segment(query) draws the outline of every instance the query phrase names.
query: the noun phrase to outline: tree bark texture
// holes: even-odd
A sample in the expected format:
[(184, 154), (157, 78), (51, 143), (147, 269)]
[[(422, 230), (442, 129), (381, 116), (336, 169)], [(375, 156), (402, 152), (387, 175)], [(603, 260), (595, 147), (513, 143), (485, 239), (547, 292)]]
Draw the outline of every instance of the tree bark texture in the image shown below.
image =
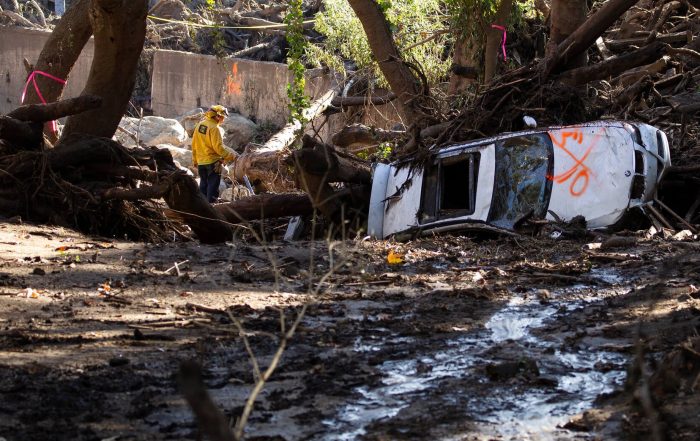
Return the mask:
[(303, 148), (294, 152), (294, 159), (296, 164), (301, 164), (305, 172), (319, 176), (324, 176), (326, 182), (337, 182), (370, 185), (372, 181), (370, 164), (354, 156), (339, 151), (328, 145), (316, 141), (309, 136), (305, 136), (303, 142)]
[[(503, 36), (503, 31), (500, 29), (489, 27), (486, 33), (485, 55), (484, 64), (484, 82), (488, 82), (495, 76), (496, 72), (499, 53), (503, 53), (501, 48)], [(493, 23), (495, 25), (507, 27), (507, 20), (513, 7), (513, 0), (501, 0)]]
[(369, 202), (369, 193), (371, 178), (369, 164), (365, 163), (363, 168), (360, 160), (346, 161), (332, 147), (321, 144), (306, 136), (302, 149), (294, 152), (293, 159), (301, 187), (305, 190), (314, 208), (322, 213), (325, 218), (334, 224), (339, 225), (350, 217), (349, 206), (358, 209), (364, 205), (355, 198), (354, 203), (349, 205), (329, 184), (333, 182), (354, 182), (362, 184), (360, 188), (366, 189), (366, 193), (361, 198), (365, 205)]
[(228, 203), (214, 205), (214, 209), (230, 223), (238, 223), (256, 220), (267, 219), (288, 216), (305, 216), (313, 214), (313, 206), (307, 194), (301, 193), (285, 193), (281, 194), (262, 194), (253, 196)]
[(544, 73), (546, 77), (552, 72), (556, 72), (559, 67), (565, 66), (580, 53), (588, 49), (596, 40), (604, 32), (621, 16), (639, 0), (609, 0), (561, 43), (559, 45), (555, 53), (543, 60)]
[[(45, 72), (68, 82), (70, 72), (87, 42), (92, 34), (92, 29), (89, 19), (88, 13), (92, 0), (76, 0), (71, 5), (58, 23), (45, 44), (38, 58), (33, 67), (35, 71)], [(65, 84), (46, 77), (42, 75), (37, 75), (34, 80), (45, 101), (51, 103), (59, 100), (65, 88)], [(34, 87), (30, 85), (27, 89), (24, 104), (38, 104), (42, 102)], [(55, 141), (55, 134), (50, 130), (44, 130), (51, 141)]]
[(43, 105), (34, 104), (22, 106), (5, 115), (14, 118), (18, 120), (25, 121), (44, 122), (58, 119), (63, 117), (80, 113), (89, 110), (99, 108), (102, 102), (102, 97), (91, 95), (85, 95), (78, 97), (60, 101)]
[(619, 74), (633, 68), (654, 62), (662, 57), (666, 52), (667, 46), (661, 42), (655, 42), (651, 44), (633, 52), (617, 57), (612, 58), (594, 65), (566, 71), (557, 78), (563, 82), (573, 85), (581, 85), (593, 81), (605, 79)]
[[(574, 32), (585, 20), (588, 11), (587, 2), (580, 0), (552, 0), (551, 8), (550, 42), (555, 48)], [(587, 62), (587, 55), (585, 50), (577, 56), (572, 58), (565, 68), (572, 68), (585, 66)]]
[[(101, 234), (124, 234), (128, 231), (136, 238), (163, 239), (169, 230), (162, 211), (142, 201), (162, 196), (173, 212), (190, 226), (199, 240), (205, 243), (219, 243), (233, 238), (231, 227), (206, 200), (193, 179), (177, 169), (168, 150), (135, 148), (127, 149), (110, 139), (77, 134), (65, 138), (55, 148), (43, 151), (29, 151), (24, 144), (21, 149), (7, 150), (14, 146), (2, 130), (4, 120), (27, 126), (35, 125), (34, 135), (41, 140), (41, 122), (26, 122), (0, 116), (0, 169), (5, 172), (0, 174), (0, 214), (8, 217), (20, 215), (34, 221), (55, 223)], [(137, 186), (137, 181), (150, 182), (150, 186)]]
[(331, 101), (331, 106), (339, 108), (355, 106), (365, 106), (370, 105), (377, 106), (386, 104), (396, 99), (395, 94), (391, 93), (385, 96), (357, 96), (343, 97), (337, 96)]
[(69, 118), (64, 129), (63, 137), (75, 133), (82, 133), (109, 138), (113, 135), (123, 115), (133, 90), (137, 65), (144, 43), (146, 28), (147, 0), (93, 0), (89, 14), (95, 40), (95, 53), (89, 77), (83, 94), (99, 95), (104, 99), (101, 109), (89, 111)]
[(383, 142), (394, 141), (406, 135), (406, 131), (388, 130), (370, 127), (360, 124), (354, 124), (343, 128), (332, 136), (331, 141), (334, 145), (344, 148), (355, 146), (370, 146), (377, 145)]
[[(68, 80), (70, 71), (77, 60), (82, 50), (92, 34), (92, 30), (88, 13), (92, 0), (74, 0), (68, 9), (56, 26), (43, 48), (34, 66), (34, 70), (46, 72), (61, 79)], [(36, 82), (43, 97), (49, 103), (56, 101), (60, 98), (64, 89), (64, 84), (42, 76), (36, 76)], [(39, 104), (41, 101), (34, 88), (30, 86), (27, 91), (24, 104)]]
[[(300, 137), (302, 127), (298, 120), (288, 124), (275, 134), (262, 146), (253, 150), (246, 151), (237, 158), (229, 175), (234, 179), (242, 183), (243, 176), (247, 176), (253, 182), (261, 186), (266, 190), (277, 191), (288, 191), (293, 187), (293, 183), (285, 178), (288, 174), (285, 170), (285, 161), (291, 153), (289, 147)], [(337, 94), (337, 90), (329, 90), (318, 99), (312, 103), (310, 107), (303, 112), (308, 121), (312, 121), (322, 114), (331, 105)]]
[[(453, 66), (448, 88), (449, 95), (455, 95), (464, 91), (468, 85), (474, 81), (478, 76), (477, 70), (471, 66), (477, 66), (478, 49), (478, 44), (472, 36), (466, 35), (458, 30), (454, 30), (457, 39), (456, 39), (453, 57)], [(474, 74), (464, 75), (459, 74), (462, 72), (468, 72), (473, 69)]]
[(349, 0), (350, 5), (361, 22), (365, 31), (371, 50), (392, 90), (398, 98), (400, 112), (406, 126), (416, 123), (419, 117), (414, 98), (422, 94), (420, 84), (409, 67), (402, 59), (396, 46), (387, 21), (382, 11), (374, 0)]
[(164, 198), (169, 207), (175, 211), (178, 217), (182, 218), (192, 230), (201, 242), (211, 244), (221, 243), (233, 240), (233, 230), (222, 215), (209, 203), (199, 190), (195, 181), (190, 177), (184, 174), (173, 175), (169, 190)]

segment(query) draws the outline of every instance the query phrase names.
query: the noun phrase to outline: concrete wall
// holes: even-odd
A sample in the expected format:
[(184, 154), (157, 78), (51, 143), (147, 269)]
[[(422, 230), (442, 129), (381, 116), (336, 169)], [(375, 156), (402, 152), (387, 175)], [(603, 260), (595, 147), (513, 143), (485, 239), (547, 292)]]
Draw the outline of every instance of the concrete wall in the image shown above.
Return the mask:
[[(247, 117), (255, 119), (258, 123), (269, 122), (279, 126), (287, 122), (288, 113), (286, 87), (290, 74), (286, 64), (238, 59), (219, 59), (212, 56), (165, 50), (155, 52), (152, 81), (152, 107), (155, 114), (167, 117), (174, 117), (198, 107), (206, 107), (216, 104), (222, 104)], [(325, 92), (330, 86), (329, 78), (317, 77), (307, 81), (307, 94), (314, 97)]]
[[(155, 115), (169, 117), (179, 116), (197, 107), (206, 107), (217, 103), (225, 105), (259, 123), (267, 122), (278, 126), (285, 125), (288, 117), (286, 86), (290, 74), (285, 64), (238, 59), (218, 59), (212, 56), (173, 51), (159, 50), (154, 55), (152, 82), (152, 108)], [(45, 31), (13, 27), (0, 26), (0, 114), (7, 113), (20, 105), (20, 98), (27, 76), (23, 63), (23, 58), (35, 63), (50, 33)], [(356, 108), (347, 114), (334, 115), (329, 122), (324, 125), (322, 134), (324, 138), (348, 121), (356, 122), (360, 121), (381, 127), (390, 127), (397, 118), (390, 105), (375, 108), (370, 106), (362, 110)], [(94, 45), (90, 39), (68, 79), (64, 98), (79, 96), (86, 83), (93, 57)], [(313, 98), (322, 94), (332, 86), (332, 79), (328, 76), (312, 76), (307, 79), (306, 93)], [(43, 81), (52, 81), (47, 79), (38, 79), (40, 88)]]
[[(51, 32), (16, 27), (0, 26), (0, 114), (6, 113), (21, 105), (20, 100), (27, 76), (23, 61), (25, 57), (30, 63), (34, 64)], [(87, 44), (72, 71), (67, 83), (67, 87), (63, 96), (67, 98), (79, 96), (87, 80), (93, 57), (94, 47), (92, 38)], [(41, 90), (41, 82), (54, 80), (40, 78), (36, 81)]]

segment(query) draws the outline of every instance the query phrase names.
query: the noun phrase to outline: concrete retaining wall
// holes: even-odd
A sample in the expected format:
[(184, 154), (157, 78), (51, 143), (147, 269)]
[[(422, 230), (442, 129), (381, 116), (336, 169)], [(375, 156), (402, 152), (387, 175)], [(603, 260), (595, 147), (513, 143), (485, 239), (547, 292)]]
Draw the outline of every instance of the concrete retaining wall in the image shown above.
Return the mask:
[[(238, 59), (218, 59), (212, 56), (165, 50), (159, 50), (154, 54), (151, 98), (152, 108), (155, 115), (167, 117), (176, 117), (198, 107), (206, 107), (217, 103), (227, 106), (259, 123), (269, 123), (280, 126), (287, 122), (288, 115), (286, 87), (290, 74), (285, 64)], [(0, 26), (0, 114), (7, 113), (20, 105), (20, 98), (27, 76), (23, 62), (24, 57), (34, 64), (50, 34), (46, 31), (4, 26)], [(69, 77), (64, 98), (79, 96), (86, 83), (93, 57), (94, 45), (90, 39)], [(362, 113), (351, 112), (353, 121), (361, 120), (380, 127), (391, 126), (397, 119), (391, 105), (365, 109)], [(319, 76), (310, 75), (307, 80), (306, 94), (313, 98), (325, 93), (331, 86), (332, 80), (329, 75)], [(322, 131), (324, 137), (344, 124), (346, 115), (335, 115)], [(51, 80), (41, 78), (37, 81), (41, 89), (42, 82)]]
[[(161, 50), (155, 53), (152, 80), (152, 107), (155, 114), (166, 117), (175, 117), (197, 107), (207, 107), (218, 103), (233, 109), (237, 112), (260, 123), (265, 122), (281, 125), (286, 122), (288, 114), (286, 87), (290, 74), (286, 64), (239, 59), (218, 59), (212, 56), (173, 51)], [(330, 86), (330, 81), (326, 76), (307, 80), (307, 95), (314, 97), (325, 92)]]
[[(6, 113), (21, 105), (20, 98), (27, 76), (23, 61), (25, 57), (30, 63), (34, 64), (51, 32), (14, 27), (0, 26), (0, 114)], [(85, 47), (68, 80), (66, 89), (64, 93), (65, 98), (79, 96), (83, 89), (87, 80), (93, 57), (94, 46), (91, 38)], [(40, 88), (43, 81), (54, 81), (48, 79), (38, 78), (37, 83)]]

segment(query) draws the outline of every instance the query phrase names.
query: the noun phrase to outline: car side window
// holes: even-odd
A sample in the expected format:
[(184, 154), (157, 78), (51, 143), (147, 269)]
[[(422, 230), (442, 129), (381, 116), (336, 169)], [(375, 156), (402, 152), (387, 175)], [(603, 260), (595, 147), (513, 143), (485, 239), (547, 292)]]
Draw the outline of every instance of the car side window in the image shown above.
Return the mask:
[(553, 170), (553, 149), (550, 137), (544, 133), (538, 133), (509, 138), (496, 142), (496, 166), (493, 198), (488, 220), (498, 226), (510, 228), (518, 221), (526, 217), (541, 219), (546, 215), (552, 184), (549, 178)]

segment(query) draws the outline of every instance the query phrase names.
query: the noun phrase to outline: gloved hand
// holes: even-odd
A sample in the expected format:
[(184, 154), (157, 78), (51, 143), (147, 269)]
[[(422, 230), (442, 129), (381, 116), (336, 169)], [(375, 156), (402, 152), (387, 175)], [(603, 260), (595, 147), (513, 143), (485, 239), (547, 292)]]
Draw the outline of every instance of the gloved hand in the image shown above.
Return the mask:
[(234, 155), (230, 155), (227, 159), (224, 160), (224, 164), (229, 165), (227, 166), (233, 165), (237, 158), (238, 157)]

